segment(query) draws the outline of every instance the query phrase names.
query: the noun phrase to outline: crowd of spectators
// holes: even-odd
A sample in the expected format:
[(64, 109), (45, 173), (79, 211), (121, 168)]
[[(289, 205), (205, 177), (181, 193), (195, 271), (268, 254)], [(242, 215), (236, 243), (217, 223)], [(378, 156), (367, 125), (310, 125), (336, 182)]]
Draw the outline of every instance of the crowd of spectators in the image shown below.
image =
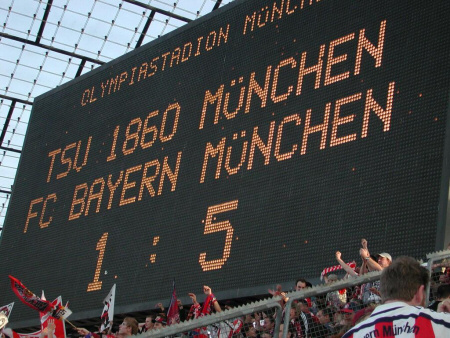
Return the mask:
[[(281, 296), (283, 311), (279, 333), (280, 337), (286, 329), (288, 338), (321, 337), (328, 338), (351, 337), (363, 337), (367, 334), (375, 336), (380, 328), (369, 324), (373, 317), (379, 315), (381, 307), (387, 307), (383, 313), (391, 309), (390, 302), (403, 311), (402, 316), (408, 311), (415, 316), (415, 320), (422, 315), (422, 309), (426, 301), (421, 295), (431, 281), (433, 298), (429, 307), (423, 311), (431, 311), (424, 317), (431, 321), (429, 327), (436, 332), (445, 332), (450, 336), (450, 314), (445, 314), (443, 318), (444, 325), (439, 326), (431, 319), (439, 311), (450, 311), (450, 261), (445, 260), (433, 266), (433, 273), (429, 281), (429, 272), (413, 259), (405, 257), (395, 260), (386, 252), (371, 254), (366, 240), (362, 239), (360, 253), (361, 265), (353, 268), (346, 264), (339, 250), (335, 255), (336, 260), (346, 274), (344, 278), (353, 278), (372, 271), (384, 271), (380, 280), (362, 285), (329, 292), (312, 297), (290, 301), (279, 285), (275, 291), (268, 290), (274, 296)], [(199, 338), (229, 338), (233, 337), (270, 338), (275, 336), (276, 312), (264, 311), (251, 314), (231, 320), (183, 333), (186, 336), (195, 336)], [(229, 309), (235, 304), (231, 301), (218, 302), (209, 286), (204, 286), (203, 291), (206, 297), (203, 304), (198, 303), (195, 293), (189, 293), (192, 303), (188, 311), (178, 300), (179, 317), (181, 322)], [(116, 333), (102, 332), (110, 337), (123, 337), (162, 328), (169, 324), (162, 304), (157, 304), (158, 312), (148, 315), (144, 323), (138, 323), (134, 318), (126, 317)], [(293, 287), (298, 292), (313, 286), (305, 279), (299, 278)], [(339, 280), (335, 273), (324, 274), (325, 283), (329, 285)], [(79, 327), (78, 333), (87, 338), (102, 336)], [(400, 330), (418, 331), (421, 327), (413, 323)], [(400, 329), (391, 322), (388, 334)], [(289, 323), (284, 322), (285, 314), (289, 310)], [(360, 329), (365, 335), (358, 335)], [(422, 337), (435, 337), (429, 334)], [(442, 317), (435, 321), (439, 324)], [(378, 320), (378, 325), (385, 322)], [(450, 250), (450, 244), (446, 249)], [(410, 290), (408, 294), (405, 290)]]

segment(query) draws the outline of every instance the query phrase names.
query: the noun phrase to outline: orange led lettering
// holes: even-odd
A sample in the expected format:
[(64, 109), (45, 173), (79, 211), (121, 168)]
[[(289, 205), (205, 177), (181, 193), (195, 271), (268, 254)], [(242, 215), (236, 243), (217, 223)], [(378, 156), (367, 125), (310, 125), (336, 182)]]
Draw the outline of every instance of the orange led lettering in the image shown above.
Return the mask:
[(250, 25), (250, 31), (253, 31), (256, 19), (256, 12), (255, 12), (250, 16), (246, 15), (244, 26), (243, 34), (244, 36), (247, 32), (247, 27), (249, 23)]
[(162, 72), (163, 71), (165, 70), (165, 68), (167, 58), (171, 53), (172, 52), (167, 52), (161, 55), (163, 58)]
[(110, 193), (107, 210), (111, 209), (112, 203), (114, 196), (114, 194), (117, 188), (121, 182), (123, 177), (123, 171), (120, 171), (119, 177), (118, 178), (114, 184), (112, 181), (112, 174), (108, 175), (107, 186), (110, 192)]
[(129, 85), (133, 85), (134, 83), (134, 78), (137, 67), (133, 67), (132, 70), (131, 81), (130, 79)]
[(263, 89), (256, 81), (255, 78), (255, 72), (251, 72), (250, 78), (246, 103), (245, 112), (246, 113), (250, 112), (250, 110), (252, 95), (254, 92), (261, 100), (261, 108), (265, 107), (266, 105), (270, 79), (271, 75), (272, 66), (268, 66), (266, 72), (265, 80)]
[[(111, 93), (111, 89), (113, 88), (113, 92), (116, 92), (117, 87), (119, 79), (119, 77), (117, 74), (115, 78), (110, 78), (109, 82), (109, 86), (108, 95), (112, 94)], [(114, 88), (113, 86), (114, 84)]]
[(44, 201), (40, 219), (39, 224), (41, 229), (42, 228), (48, 227), (48, 226), (51, 222), (53, 220), (53, 216), (50, 216), (46, 222), (43, 221), (46, 210), (48, 201), (53, 199), (53, 203), (57, 201), (57, 197), (55, 193), (48, 195), (46, 199)]
[[(149, 119), (154, 117), (158, 115), (159, 111), (157, 110), (152, 112), (145, 118), (144, 125), (142, 132), (140, 143), (142, 149), (145, 149), (151, 147), (156, 139), (157, 138), (158, 130), (156, 126), (152, 126), (148, 127), (148, 125)], [(146, 135), (151, 133), (151, 137), (152, 136), (150, 140), (146, 142), (145, 139), (146, 139)]]
[(138, 171), (142, 169), (142, 164), (127, 169), (125, 173), (125, 175), (123, 183), (121, 197), (120, 201), (119, 206), (122, 206), (128, 204), (133, 203), (137, 200), (135, 196), (125, 199), (125, 195), (126, 191), (136, 186), (136, 182), (134, 181), (128, 182), (128, 179), (130, 174)]
[(223, 41), (225, 42), (223, 43), (227, 43), (229, 30), (230, 26), (231, 25), (227, 24), (227, 28), (225, 33), (224, 34), (223, 29), (221, 26), (219, 30), (219, 35), (218, 39), (217, 46), (220, 46), (222, 40)]
[[(97, 214), (100, 210), (103, 194), (105, 183), (104, 179), (102, 177), (97, 179), (92, 183), (92, 184), (90, 188), (86, 206), (85, 211), (85, 216), (87, 216), (89, 212), (91, 201), (97, 199), (97, 203), (96, 212)], [(98, 192), (94, 193), (94, 190), (96, 185), (100, 185), (100, 188)]]
[(101, 97), (103, 98), (105, 93), (105, 91), (109, 83), (109, 79), (105, 82), (107, 83), (101, 82), (102, 93)]
[(298, 77), (296, 94), (297, 96), (301, 94), (303, 81), (304, 76), (311, 73), (316, 73), (315, 84), (314, 89), (318, 89), (320, 85), (323, 63), (323, 58), (325, 51), (325, 45), (321, 45), (318, 58), (318, 61), (316, 65), (305, 68), (307, 51), (302, 53), (302, 54)]
[[(232, 150), (232, 146), (227, 147), (225, 163), (224, 166), (230, 176), (231, 175), (236, 174), (242, 166), (246, 158), (247, 151), (248, 141), (244, 141), (242, 147), (240, 159), (239, 163), (234, 167), (230, 167), (230, 162)], [(240, 133), (240, 138), (244, 138), (246, 134), (245, 130)], [(236, 140), (238, 137), (238, 133), (233, 134), (233, 140)]]
[[(149, 162), (145, 163), (143, 170), (143, 174), (140, 187), (138, 199), (139, 201), (141, 200), (143, 196), (144, 188), (148, 191), (151, 197), (154, 197), (156, 194), (154, 189), (152, 185), (152, 182), (154, 182), (159, 173), (160, 167), (160, 163), (157, 159)], [(150, 167), (155, 167), (154, 174), (151, 176), (147, 176), (147, 172)]]
[(197, 56), (201, 54), (200, 52), (201, 42), (202, 41), (204, 37), (202, 36), (198, 38), (197, 41), (198, 42), (197, 47), (196, 54), (195, 52), (194, 56)]
[[(262, 13), (258, 14), (257, 24), (258, 28), (265, 26), (266, 22), (268, 22), (269, 17), (270, 13), (268, 10), (270, 8), (267, 6), (262, 8), (261, 7), (261, 12)], [(262, 21), (261, 18), (264, 11), (265, 12), (265, 16)]]
[(217, 35), (215, 31), (211, 31), (208, 35), (207, 38), (205, 48), (208, 52), (209, 51), (215, 46), (216, 40), (216, 35)]
[(200, 181), (200, 183), (204, 183), (207, 168), (209, 159), (210, 157), (215, 158), (218, 154), (218, 159), (216, 168), (215, 179), (218, 179), (220, 176), (220, 172), (222, 164), (225, 147), (226, 137), (223, 137), (216, 147), (215, 149), (211, 143), (207, 142), (205, 152)]
[(271, 94), (271, 98), (274, 103), (277, 103), (287, 99), (293, 89), (292, 85), (288, 86), (287, 91), (286, 93), (277, 95), (276, 94), (278, 82), (278, 79), (280, 68), (286, 66), (290, 64), (292, 69), (296, 67), (297, 65), (295, 59), (291, 57), (280, 62), (280, 64), (275, 68), (273, 82)]
[(159, 57), (155, 57), (155, 59), (154, 57), (150, 63), (150, 68), (152, 71), (147, 74), (147, 77), (153, 76), (157, 71), (158, 70), (158, 66), (154, 63), (159, 60)]
[(50, 182), (51, 175), (52, 173), (55, 160), (56, 155), (60, 153), (61, 151), (61, 149), (56, 149), (48, 154), (49, 157), (51, 157), (51, 161), (49, 170), (47, 178), (47, 183)]
[(347, 58), (347, 54), (343, 54), (337, 57), (334, 57), (334, 48), (339, 45), (349, 41), (353, 40), (355, 36), (355, 32), (345, 36), (331, 42), (329, 48), (326, 69), (325, 74), (324, 85), (328, 85), (338, 81), (340, 81), (349, 77), (350, 73), (349, 71), (339, 74), (331, 76), (331, 70), (332, 66), (338, 63), (344, 62)]
[(282, 18), (283, 13), (284, 1), (286, 0), (282, 0), (279, 8), (278, 9), (277, 4), (275, 1), (273, 4), (271, 20), (272, 23), (274, 20), (275, 15), (277, 12), (278, 16), (276, 19), (278, 20)]
[(176, 60), (176, 64), (177, 66), (180, 60), (181, 49), (178, 47), (174, 49), (171, 56), (170, 67), (172, 67), (174, 60)]
[(293, 144), (290, 151), (280, 154), (281, 143), (284, 125), (288, 123), (295, 122), (295, 126), (297, 126), (301, 124), (301, 119), (299, 115), (298, 114), (294, 114), (289, 116), (288, 116), (283, 119), (278, 127), (277, 135), (275, 144), (274, 155), (277, 160), (278, 161), (282, 161), (288, 159), (290, 159), (295, 152), (297, 150), (298, 146), (297, 144)]
[(30, 206), (28, 212), (27, 218), (23, 232), (26, 233), (27, 231), (29, 222), (31, 218), (34, 218), (38, 216), (38, 212), (33, 212), (33, 207), (35, 204), (42, 203), (43, 201), (43, 197), (41, 197), (31, 201)]
[(386, 109), (383, 109), (373, 97), (373, 89), (368, 89), (366, 96), (363, 122), (362, 133), (361, 137), (363, 138), (367, 137), (369, 123), (370, 113), (372, 110), (383, 123), (383, 131), (386, 132), (390, 129), (392, 109), (393, 103), (395, 82), (391, 82), (389, 85), (386, 102)]
[(331, 103), (327, 103), (325, 107), (325, 111), (323, 120), (323, 124), (318, 124), (312, 127), (310, 126), (311, 122), (311, 116), (312, 110), (310, 109), (307, 110), (307, 115), (306, 115), (304, 131), (303, 135), (301, 151), (301, 155), (305, 155), (307, 148), (307, 144), (309, 135), (317, 132), (321, 132), (321, 136), (320, 149), (324, 149), (326, 145), (327, 134), (329, 121), (329, 117), (331, 109)]
[(141, 76), (145, 79), (147, 75), (148, 67), (148, 65), (145, 61), (140, 67), (137, 80), (139, 82), (141, 80)]
[(217, 124), (218, 122), (220, 111), (223, 94), (224, 86), (225, 85), (221, 85), (214, 96), (209, 90), (206, 90), (203, 105), (199, 129), (203, 129), (204, 124), (208, 105), (216, 103), (215, 115), (214, 124)]
[(234, 210), (236, 210), (238, 206), (238, 200), (234, 200), (232, 201), (208, 207), (207, 212), (205, 223), (204, 231), (204, 235), (208, 234), (222, 231), (226, 231), (226, 234), (222, 258), (208, 261), (206, 259), (206, 252), (200, 253), (199, 258), (199, 263), (201, 266), (203, 271), (207, 271), (220, 269), (225, 263), (230, 256), (232, 240), (234, 229), (231, 224), (229, 220), (226, 220), (218, 222), (212, 222), (216, 219), (216, 215)]
[(84, 158), (83, 162), (80, 167), (77, 165), (78, 161), (79, 154), (81, 146), (81, 140), (77, 142), (77, 147), (75, 156), (73, 162), (73, 169), (74, 169), (78, 172), (82, 171), (81, 170), (87, 163), (90, 148), (92, 137), (93, 136), (89, 136), (87, 144)]
[(62, 165), (67, 164), (67, 171), (59, 174), (56, 177), (56, 179), (59, 179), (64, 177), (67, 176), (68, 172), (70, 172), (72, 164), (72, 161), (70, 157), (69, 158), (65, 158), (66, 151), (67, 151), (75, 147), (76, 145), (76, 143), (69, 144), (71, 145), (66, 146), (62, 153), (61, 158), (61, 163), (64, 164)]
[(82, 96), (81, 103), (82, 106), (84, 106), (89, 103), (90, 90), (88, 89), (87, 89), (83, 92)]
[(99, 251), (99, 254), (95, 271), (94, 276), (94, 280), (88, 284), (87, 291), (88, 292), (99, 290), (101, 290), (102, 286), (102, 281), (99, 281), (100, 273), (104, 255), (107, 241), (108, 237), (108, 233), (106, 232), (105, 232), (97, 243), (96, 250)]
[(181, 62), (185, 62), (186, 61), (190, 58), (192, 50), (192, 44), (191, 42), (187, 42), (183, 47), (181, 59)]
[(127, 77), (128, 77), (128, 73), (125, 71), (126, 72), (122, 72), (120, 75), (119, 81), (118, 90), (120, 90), (121, 84), (126, 81)]
[[(162, 121), (161, 125), (160, 138), (161, 142), (166, 142), (172, 139), (175, 134), (177, 130), (178, 122), (181, 108), (179, 104), (177, 103), (172, 103), (174, 104), (170, 104), (164, 112)], [(174, 122), (173, 120), (172, 130), (168, 135), (164, 135), (165, 131), (168, 113), (173, 110), (175, 111)]]
[[(88, 187), (87, 183), (83, 183), (81, 184), (76, 186), (75, 189), (72, 202), (69, 216), (68, 221), (73, 220), (79, 218), (82, 214), (84, 210), (85, 206), (85, 201), (88, 191)], [(78, 212), (74, 212), (75, 206), (78, 206), (76, 205), (80, 205), (80, 209)], [(83, 196), (79, 198), (78, 197), (78, 193), (81, 189), (83, 192)]]
[(356, 115), (352, 114), (342, 117), (340, 115), (341, 106), (357, 101), (361, 99), (362, 95), (361, 93), (357, 93), (348, 97), (343, 98), (336, 101), (334, 115), (332, 123), (332, 128), (331, 135), (330, 146), (334, 146), (356, 140), (356, 133), (354, 133), (340, 137), (337, 137), (338, 126), (349, 123), (353, 121)]
[[(133, 153), (139, 143), (139, 134), (141, 130), (142, 126), (142, 122), (140, 118), (136, 118), (132, 120), (131, 120), (127, 127), (126, 131), (125, 140), (122, 147), (122, 151), (124, 155), (127, 155)], [(136, 125), (136, 131), (130, 133), (131, 128), (135, 125)], [(132, 145), (130, 148), (126, 148), (130, 140)]]
[(171, 184), (171, 191), (175, 191), (176, 187), (179, 170), (182, 152), (178, 152), (177, 157), (175, 168), (175, 170), (172, 170), (169, 165), (167, 161), (168, 161), (168, 156), (164, 157), (163, 165), (161, 170), (160, 179), (158, 190), (158, 195), (162, 195), (162, 191), (166, 175)]
[(107, 158), (108, 163), (110, 161), (115, 160), (116, 156), (117, 156), (115, 152), (117, 140), (118, 134), (121, 126), (117, 125), (114, 132), (113, 136), (113, 140), (112, 144), (111, 151), (110, 155)]
[(267, 143), (265, 145), (258, 133), (258, 126), (254, 127), (252, 137), (249, 157), (247, 169), (248, 170), (252, 169), (254, 156), (256, 147), (258, 148), (264, 158), (264, 165), (268, 165), (270, 160), (270, 156), (275, 126), (275, 121), (271, 121), (269, 132), (267, 139)]
[(360, 73), (363, 50), (365, 50), (376, 60), (375, 67), (380, 67), (382, 62), (382, 58), (384, 45), (386, 24), (386, 20), (381, 22), (380, 27), (378, 39), (378, 47), (375, 47), (365, 36), (365, 29), (361, 29), (359, 34), (356, 59), (355, 66), (354, 74), (356, 75)]
[[(241, 86), (239, 98), (238, 103), (238, 105), (234, 111), (230, 112), (228, 112), (228, 107), (230, 95), (229, 91), (225, 93), (223, 109), (223, 114), (227, 119), (231, 119), (235, 117), (242, 107), (244, 101), (245, 91), (246, 90), (245, 85)], [(235, 86), (236, 82), (236, 80), (232, 80), (230, 85), (231, 87)], [(243, 77), (239, 77), (239, 83), (243, 83)]]

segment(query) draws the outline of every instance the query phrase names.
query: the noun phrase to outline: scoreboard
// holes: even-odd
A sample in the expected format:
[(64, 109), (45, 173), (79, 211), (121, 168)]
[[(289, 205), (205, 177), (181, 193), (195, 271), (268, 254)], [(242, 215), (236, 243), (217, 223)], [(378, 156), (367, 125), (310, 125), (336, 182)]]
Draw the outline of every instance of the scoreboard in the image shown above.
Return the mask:
[[(170, 299), (174, 278), (179, 296), (201, 291), (202, 284), (211, 286), (218, 298), (246, 296), (280, 282), (319, 276), (323, 268), (335, 264), (334, 253), (340, 249), (345, 259), (358, 259), (360, 238), (367, 238), (372, 253), (379, 252), (423, 258), (428, 253), (444, 247), (448, 187), (449, 121), (449, 5), (443, 0), (418, 5), (411, 1), (239, 0), (43, 95), (35, 100), (0, 245), (0, 299), (5, 303), (17, 301), (9, 286), (8, 275), (13, 275), (38, 295), (43, 288), (50, 300), (60, 295), (71, 303), (72, 319), (100, 316), (103, 298), (116, 283), (116, 313), (151, 308), (157, 301)], [(37, 313), (17, 303), (9, 319), (15, 327), (38, 323)]]

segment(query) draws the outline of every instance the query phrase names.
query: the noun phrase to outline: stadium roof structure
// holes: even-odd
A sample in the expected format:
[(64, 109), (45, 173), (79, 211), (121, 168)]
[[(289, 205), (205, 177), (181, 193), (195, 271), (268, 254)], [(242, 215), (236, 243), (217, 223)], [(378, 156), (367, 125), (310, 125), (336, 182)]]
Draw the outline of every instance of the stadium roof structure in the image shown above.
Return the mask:
[(0, 2), (0, 124), (1, 128), (0, 145), (0, 237), (2, 231), (34, 99), (38, 96), (143, 45), (233, 1), (232, 0), (58, 0), (5, 0)]

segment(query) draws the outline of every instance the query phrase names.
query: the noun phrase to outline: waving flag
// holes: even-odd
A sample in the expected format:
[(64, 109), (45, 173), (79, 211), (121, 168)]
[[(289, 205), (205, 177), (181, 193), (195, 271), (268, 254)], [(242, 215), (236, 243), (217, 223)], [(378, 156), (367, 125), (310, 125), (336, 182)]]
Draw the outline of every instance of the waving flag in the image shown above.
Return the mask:
[(171, 299), (167, 314), (167, 325), (175, 324), (180, 322), (179, 311), (177, 300), (175, 284), (175, 281), (173, 281), (173, 290)]
[(114, 284), (111, 290), (103, 302), (104, 306), (101, 317), (101, 325), (100, 332), (105, 331), (103, 330), (111, 328), (111, 324), (109, 323), (113, 320), (114, 314), (114, 306), (115, 296), (116, 284)]
[[(45, 313), (40, 313), (41, 326), (41, 330), (44, 330), (48, 325), (50, 321), (54, 321), (55, 327), (54, 336), (60, 338), (65, 338), (66, 336), (65, 322), (64, 319), (68, 317), (72, 312), (67, 308), (62, 306), (62, 296), (58, 296), (52, 303), (53, 311), (48, 312), (44, 314)], [(44, 293), (42, 292), (41, 299), (45, 299)]]
[(52, 308), (50, 302), (41, 299), (34, 294), (29, 290), (17, 279), (10, 275), (9, 277), (11, 281), (11, 286), (13, 291), (23, 303), (35, 310), (42, 312), (49, 312)]
[(10, 304), (0, 307), (0, 312), (3, 312), (8, 319), (10, 315), (13, 307), (14, 306), (14, 302), (10, 303)]

